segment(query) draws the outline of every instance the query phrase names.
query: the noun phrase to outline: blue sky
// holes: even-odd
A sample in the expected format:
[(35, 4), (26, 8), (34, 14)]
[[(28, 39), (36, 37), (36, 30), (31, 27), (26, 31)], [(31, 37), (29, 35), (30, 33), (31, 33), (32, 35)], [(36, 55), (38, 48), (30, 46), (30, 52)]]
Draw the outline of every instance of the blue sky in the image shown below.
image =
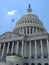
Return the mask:
[[(29, 3), (30, 4), (31, 4), (32, 9), (32, 13), (36, 14), (43, 23), (44, 26), (47, 30), (49, 33), (49, 0), (0, 0), (0, 34), (2, 34), (6, 32), (7, 31), (13, 30), (13, 29), (15, 26), (17, 21), (20, 17), (21, 16), (26, 13), (27, 8)], [(13, 19), (15, 19), (15, 21), (13, 23), (10, 21)], [(11, 28), (11, 23), (12, 23), (12, 27)]]

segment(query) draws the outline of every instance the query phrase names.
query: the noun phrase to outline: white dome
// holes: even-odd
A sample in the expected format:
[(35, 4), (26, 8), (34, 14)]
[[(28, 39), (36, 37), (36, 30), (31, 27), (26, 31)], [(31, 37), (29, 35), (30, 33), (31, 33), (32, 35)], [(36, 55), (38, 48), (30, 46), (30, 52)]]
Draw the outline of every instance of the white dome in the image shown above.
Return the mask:
[[(40, 32), (46, 32), (46, 30), (43, 26), (42, 22), (39, 20), (38, 16), (37, 16), (34, 14), (32, 14), (32, 10), (30, 6), (30, 4), (27, 10), (27, 14), (25, 14), (21, 17), (20, 18), (17, 22), (16, 25), (15, 29), (14, 27), (14, 32), (23, 33), (25, 33), (26, 35), (27, 31), (30, 31), (28, 29), (31, 28), (29, 29), (33, 31), (31, 32), (30, 30), (31, 34), (30, 32), (31, 35), (34, 31), (34, 33), (37, 32), (35, 33)], [(25, 31), (26, 28), (28, 30)], [(34, 30), (31, 29), (35, 28), (34, 29)], [(29, 33), (28, 32), (28, 34), (29, 34)]]

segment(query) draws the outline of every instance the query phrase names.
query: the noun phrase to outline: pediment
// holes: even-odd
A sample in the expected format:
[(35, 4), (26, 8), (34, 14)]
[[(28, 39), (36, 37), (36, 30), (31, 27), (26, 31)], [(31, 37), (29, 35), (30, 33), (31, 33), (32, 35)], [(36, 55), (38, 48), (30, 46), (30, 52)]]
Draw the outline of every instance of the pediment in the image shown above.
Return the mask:
[(12, 32), (7, 32), (3, 33), (1, 36), (0, 34), (0, 39), (7, 38), (14, 37), (12, 36), (17, 36), (19, 35)]

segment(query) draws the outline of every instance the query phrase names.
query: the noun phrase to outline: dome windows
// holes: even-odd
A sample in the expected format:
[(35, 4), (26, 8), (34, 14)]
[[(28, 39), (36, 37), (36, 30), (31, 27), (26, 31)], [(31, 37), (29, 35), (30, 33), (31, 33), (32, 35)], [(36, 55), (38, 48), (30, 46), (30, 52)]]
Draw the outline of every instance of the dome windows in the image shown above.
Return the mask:
[(26, 28), (24, 28), (24, 33), (26, 33)]
[(32, 20), (29, 22), (32, 23)]
[(25, 20), (20, 22), (19, 21), (18, 25), (21, 24), (26, 23), (30, 23), (41, 24), (37, 21), (31, 20)]
[(27, 27), (27, 32), (29, 35), (29, 27)]

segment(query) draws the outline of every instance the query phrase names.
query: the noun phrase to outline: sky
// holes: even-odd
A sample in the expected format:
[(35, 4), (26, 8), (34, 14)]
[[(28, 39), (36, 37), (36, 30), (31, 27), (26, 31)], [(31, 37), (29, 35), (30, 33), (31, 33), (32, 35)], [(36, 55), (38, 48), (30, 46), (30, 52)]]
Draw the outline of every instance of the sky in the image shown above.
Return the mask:
[[(42, 22), (44, 27), (46, 28), (49, 33), (49, 0), (0, 0), (0, 34), (2, 34), (8, 31), (12, 31), (16, 25), (17, 20), (24, 14), (27, 12), (28, 4), (30, 4), (32, 9), (32, 13), (37, 15)], [(14, 22), (12, 22), (12, 19), (14, 19)], [(12, 25), (12, 26), (11, 27), (11, 25)]]

